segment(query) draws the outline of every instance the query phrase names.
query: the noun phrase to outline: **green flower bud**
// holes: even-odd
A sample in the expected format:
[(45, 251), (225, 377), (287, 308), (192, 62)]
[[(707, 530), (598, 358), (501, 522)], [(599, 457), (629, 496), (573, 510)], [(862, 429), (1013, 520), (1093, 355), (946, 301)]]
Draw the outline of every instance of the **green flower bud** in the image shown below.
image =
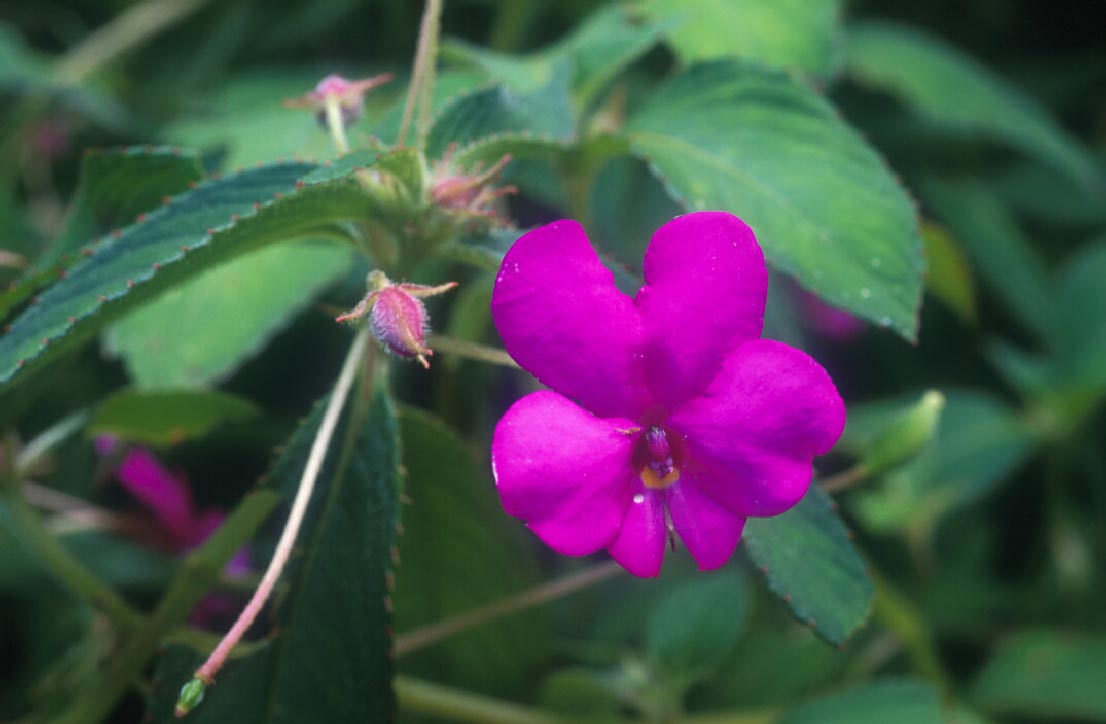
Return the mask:
[(921, 397), (918, 402), (904, 410), (892, 419), (884, 431), (877, 435), (861, 461), (864, 470), (870, 475), (882, 473), (904, 463), (918, 454), (934, 436), (945, 401), (944, 394), (935, 390), (929, 390)]

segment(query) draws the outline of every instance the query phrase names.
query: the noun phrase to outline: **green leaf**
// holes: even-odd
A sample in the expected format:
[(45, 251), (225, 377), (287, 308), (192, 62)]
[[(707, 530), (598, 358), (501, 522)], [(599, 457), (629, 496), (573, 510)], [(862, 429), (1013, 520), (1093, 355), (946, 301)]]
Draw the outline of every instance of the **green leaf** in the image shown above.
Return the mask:
[[(1019, 215), (1049, 224), (1066, 228), (1093, 228), (1106, 226), (1106, 205), (1100, 197), (1088, 194), (1069, 176), (1052, 167), (1029, 161), (1018, 164), (1012, 164), (999, 173), (989, 185), (1003, 200), (1007, 205)], [(1093, 158), (1100, 176), (1106, 177), (1106, 158), (1100, 150)]]
[(842, 644), (868, 617), (873, 602), (874, 587), (865, 563), (850, 542), (849, 533), (836, 513), (832, 499), (815, 484), (801, 502), (790, 511), (772, 518), (752, 518), (747, 521), (743, 535), (746, 551), (753, 562), (764, 574), (772, 591), (785, 600), (795, 617), (833, 644)]
[(920, 180), (920, 188), (933, 213), (946, 224), (966, 251), (983, 281), (1028, 328), (1043, 338), (1047, 338), (1054, 323), (1055, 309), (1053, 290), (1046, 269), (1030, 243), (1009, 213), (988, 189), (979, 182), (966, 179), (952, 181), (930, 176)]
[(1052, 334), (1053, 346), (1057, 355), (1062, 377), (1061, 383), (1065, 388), (1077, 390), (1094, 398), (1106, 391), (1106, 278), (1106, 236), (1086, 245), (1067, 261), (1059, 276), (1057, 298), (1059, 315)]
[(367, 194), (353, 182), (341, 181), (298, 187), (297, 181), (314, 168), (306, 163), (285, 163), (251, 170), (200, 185), (150, 214), (148, 218), (87, 251), (92, 255), (73, 267), (65, 278), (43, 293), (38, 303), (28, 308), (0, 341), (0, 385), (10, 382), (21, 371), (40, 367), (154, 296), (214, 265), (275, 242), (301, 237), (345, 235), (332, 224), (364, 216)]
[(40, 268), (56, 262), (64, 255), (78, 252), (86, 242), (113, 229), (133, 224), (140, 214), (148, 213), (163, 204), (165, 197), (180, 194), (202, 179), (203, 171), (198, 154), (193, 151), (171, 147), (125, 147), (113, 149), (86, 151), (83, 157), (74, 207), (58, 240), (36, 265)]
[[(233, 721), (243, 724), (325, 721), (387, 722), (394, 715), (388, 586), (398, 520), (399, 446), (394, 408), (381, 388), (363, 410), (357, 390), (346, 406), (300, 535), (297, 552), (283, 578), (286, 592), (275, 599), (273, 617), (274, 635), (252, 654), (230, 660), (189, 720), (196, 723)], [(159, 661), (150, 713), (155, 721), (171, 723), (178, 692), (205, 657), (187, 648), (174, 645)], [(295, 434), (266, 486), (289, 494), (296, 486), (321, 418), (318, 410)]]
[(722, 670), (698, 686), (695, 691), (695, 701), (705, 709), (748, 708), (765, 708), (788, 705), (824, 688), (840, 677), (849, 654), (828, 646), (809, 630), (792, 627), (767, 626), (760, 620), (742, 636), (735, 651)]
[[(397, 569), (396, 626), (401, 635), (422, 626), (499, 600), (537, 585), (539, 578), (532, 548), (519, 536), (520, 531), (504, 514), (488, 469), (481, 465), (455, 433), (437, 418), (413, 408), (404, 408), (400, 417), (406, 473), (405, 493), (411, 504), (404, 509), (404, 534), (399, 543), (401, 566)], [(549, 656), (549, 622), (540, 610), (530, 610), (463, 633), (403, 660), (403, 671), (490, 693), (506, 694), (523, 690)]]
[(751, 606), (750, 595), (745, 581), (734, 571), (724, 571), (690, 581), (672, 589), (656, 604), (650, 615), (646, 632), (646, 645), (649, 658), (670, 680), (675, 680), (681, 688), (686, 688), (715, 672), (730, 655), (747, 620)]
[(1014, 635), (1002, 642), (975, 682), (972, 698), (978, 706), (989, 712), (1013, 717), (1061, 719), (1069, 718), (1092, 721), (1106, 721), (1106, 691), (1101, 684), (1106, 678), (1106, 638), (1101, 635), (1078, 634), (1049, 631), (1026, 631)]
[(96, 410), (89, 421), (88, 430), (90, 435), (111, 434), (128, 441), (157, 446), (168, 446), (190, 438), (201, 437), (219, 425), (247, 420), (258, 415), (260, 411), (252, 402), (225, 393), (215, 392), (167, 392), (153, 393), (128, 390), (116, 394), (104, 401)]
[(566, 61), (555, 66), (547, 83), (532, 91), (522, 93), (502, 84), (459, 95), (436, 115), (427, 143), (427, 152), (430, 158), (440, 158), (450, 145), (456, 143), (462, 148), (455, 158), (459, 161), (465, 160), (465, 147), (495, 136), (554, 145), (567, 145), (575, 138), (576, 122), (569, 96), (570, 91), (571, 69)]
[(814, 700), (787, 713), (779, 724), (885, 724), (890, 721), (899, 724), (947, 724), (937, 692), (930, 684), (914, 680), (884, 680), (870, 683), (848, 691)]
[(442, 51), (443, 59), (478, 67), (489, 80), (506, 85), (524, 94), (537, 91), (552, 81), (560, 64), (567, 64), (572, 70), (573, 105), (577, 112), (587, 109), (600, 93), (624, 68), (658, 43), (664, 24), (634, 19), (621, 8), (610, 4), (589, 15), (573, 32), (546, 49), (524, 56), (501, 53), (463, 42), (454, 41), (443, 44)]
[(1060, 127), (1041, 104), (964, 54), (940, 40), (913, 28), (887, 22), (862, 22), (849, 29), (847, 47), (847, 66), (849, 74), (861, 84), (892, 93), (912, 111), (927, 121), (955, 130), (999, 140), (1060, 169), (1081, 185), (1084, 191), (1094, 189), (1097, 194), (1103, 194), (1101, 175), (1077, 140)]
[(280, 244), (233, 260), (177, 286), (109, 328), (105, 336), (105, 349), (123, 359), (134, 384), (143, 390), (208, 387), (226, 377), (257, 352), (325, 288), (350, 267), (352, 252), (346, 244), (316, 243)]
[(823, 77), (834, 75), (842, 60), (840, 19), (842, 3), (838, 0), (641, 0), (639, 7), (649, 18), (674, 20), (675, 27), (668, 32), (668, 42), (684, 64), (724, 58), (742, 58), (777, 67), (788, 68)]
[(736, 62), (718, 62), (694, 67), (666, 83), (627, 124), (632, 151), (647, 160), (655, 173), (664, 179), (671, 195), (692, 210), (717, 209), (733, 212), (751, 224), (771, 263), (829, 302), (914, 339), (922, 284), (922, 246), (913, 205), (880, 157), (841, 120), (836, 110), (806, 85), (789, 76)]
[(63, 276), (81, 258), (75, 254), (84, 243), (114, 228), (130, 225), (139, 214), (149, 212), (162, 204), (164, 197), (187, 191), (189, 184), (199, 181), (203, 174), (198, 158), (194, 153), (177, 148), (159, 147), (130, 147), (116, 149), (87, 151), (83, 157), (77, 191), (64, 230), (17, 283), (0, 294), (0, 319), (4, 318), (11, 309), (23, 303), (39, 290)]

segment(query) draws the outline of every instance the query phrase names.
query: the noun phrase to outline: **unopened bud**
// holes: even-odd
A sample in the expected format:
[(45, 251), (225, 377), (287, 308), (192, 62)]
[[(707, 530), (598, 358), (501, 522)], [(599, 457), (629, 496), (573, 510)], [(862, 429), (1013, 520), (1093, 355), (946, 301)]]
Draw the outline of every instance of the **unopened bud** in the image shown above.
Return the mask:
[(945, 401), (944, 394), (935, 390), (929, 390), (916, 403), (901, 411), (873, 441), (862, 461), (865, 471), (871, 476), (893, 468), (917, 455), (934, 436)]
[(429, 363), (426, 358), (433, 355), (433, 351), (425, 345), (425, 338), (429, 325), (428, 315), (421, 298), (443, 293), (457, 286), (456, 281), (434, 287), (408, 283), (393, 284), (381, 271), (372, 271), (367, 280), (369, 290), (365, 298), (351, 311), (337, 318), (338, 322), (352, 321), (369, 315), (372, 334), (390, 350), (401, 357), (418, 360), (424, 367), (429, 368)]
[(177, 718), (184, 717), (202, 702), (207, 686), (207, 685), (201, 678), (194, 678), (182, 686), (174, 712)]
[(451, 145), (441, 160), (436, 162), (433, 167), (430, 190), (432, 202), (440, 208), (447, 210), (490, 219), (496, 219), (492, 206), (495, 201), (503, 196), (518, 192), (514, 186), (497, 187), (493, 185), (511, 159), (511, 155), (506, 155), (486, 170), (482, 170), (481, 165), (477, 162), (469, 172), (462, 171), (453, 161), (456, 145)]

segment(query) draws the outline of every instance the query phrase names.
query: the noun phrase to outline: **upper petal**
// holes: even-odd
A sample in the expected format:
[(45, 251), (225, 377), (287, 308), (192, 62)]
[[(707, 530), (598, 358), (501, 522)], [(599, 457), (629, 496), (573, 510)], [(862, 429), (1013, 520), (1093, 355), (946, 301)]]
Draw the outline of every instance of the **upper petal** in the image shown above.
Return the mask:
[(625, 419), (600, 419), (559, 394), (549, 391), (539, 391), (522, 398), (511, 407), (495, 428), (492, 450), (493, 473), (506, 511), (526, 522), (535, 533), (552, 548), (565, 555), (587, 555), (609, 546), (618, 533), (632, 496), (630, 466), (632, 447), (636, 436), (627, 433), (635, 424)]
[(719, 372), (703, 393), (674, 413), (668, 424), (686, 438), (689, 461), (700, 489), (735, 512), (747, 516), (772, 516), (786, 511), (804, 496), (813, 477), (812, 458), (830, 451), (845, 428), (845, 406), (826, 370), (808, 355), (785, 344), (770, 340), (753, 340), (740, 345), (724, 362)]
[(645, 388), (635, 368), (634, 354), (640, 352), (642, 335), (640, 319), (632, 299), (616, 289), (612, 272), (603, 265), (579, 223), (567, 220), (543, 226), (522, 236), (507, 253), (496, 280), (491, 306), (494, 321), (510, 356), (547, 386), (577, 401), (601, 417), (634, 417), (648, 402)]
[(764, 256), (751, 228), (734, 215), (723, 212), (698, 212), (679, 217), (662, 226), (654, 235), (644, 258), (645, 284), (636, 296), (648, 338), (646, 357), (648, 386), (670, 410), (702, 391), (716, 375), (727, 354), (741, 342), (761, 337), (768, 281)]

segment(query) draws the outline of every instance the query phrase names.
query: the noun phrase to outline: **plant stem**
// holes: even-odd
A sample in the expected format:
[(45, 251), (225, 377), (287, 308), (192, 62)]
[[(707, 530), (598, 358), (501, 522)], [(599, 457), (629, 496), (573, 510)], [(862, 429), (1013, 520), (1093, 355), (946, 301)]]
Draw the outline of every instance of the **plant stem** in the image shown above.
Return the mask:
[(324, 100), (328, 128), (337, 151), (341, 155), (348, 153), (350, 148), (346, 134), (342, 115), (341, 104), (339, 96), (333, 93), (327, 93)]
[(182, 623), (197, 603), (217, 580), (229, 559), (252, 538), (256, 531), (280, 501), (280, 496), (270, 491), (258, 491), (247, 496), (218, 530), (198, 549), (187, 557), (182, 568), (147, 621), (113, 656), (104, 671), (86, 686), (64, 715), (55, 720), (52, 724), (86, 724), (103, 721), (123, 693), (145, 667), (165, 636)]
[(29, 505), (17, 485), (14, 489), (6, 489), (3, 498), (15, 536), (37, 556), (60, 582), (80, 597), (104, 611), (120, 626), (126, 629), (136, 629), (142, 622), (142, 615), (131, 606), (113, 589), (102, 582), (81, 563), (59, 540), (47, 530), (38, 514)]
[(859, 463), (839, 473), (822, 479), (819, 484), (824, 491), (828, 493), (833, 493), (842, 491), (850, 488), (868, 477), (868, 471), (865, 466)]
[(946, 698), (953, 692), (951, 682), (941, 663), (939, 654), (934, 644), (931, 630), (922, 615), (908, 598), (900, 592), (885, 578), (873, 571), (872, 575), (877, 587), (874, 608), (875, 616), (902, 641), (907, 654), (913, 662), (918, 672), (934, 683)]
[(504, 615), (520, 611), (579, 591), (620, 574), (623, 570), (615, 561), (609, 561), (544, 583), (524, 592), (466, 612), (445, 618), (437, 622), (397, 636), (394, 645), (395, 656), (399, 657), (432, 645), (461, 632), (486, 623)]
[[(508, 702), (434, 683), (398, 675), (393, 684), (400, 706), (407, 711), (441, 717), (450, 721), (472, 724), (566, 724), (577, 719), (563, 717), (534, 708)], [(772, 724), (781, 718), (778, 710), (750, 710), (752, 711), (708, 712), (686, 715), (679, 719), (687, 724)], [(613, 717), (608, 721), (630, 721), (624, 718)]]
[(428, 345), (437, 351), (479, 361), (500, 365), (517, 369), (519, 366), (505, 350), (498, 349), (467, 340), (440, 334), (430, 334), (427, 338)]
[(77, 83), (110, 61), (146, 41), (167, 27), (189, 15), (204, 4), (207, 0), (149, 0), (132, 6), (109, 22), (98, 28), (65, 54), (56, 64), (55, 71), (58, 78), (64, 82)]
[(565, 720), (538, 710), (437, 684), (399, 676), (394, 681), (394, 687), (400, 706), (408, 711), (439, 716), (450, 721), (478, 724), (565, 724)]
[(415, 118), (418, 109), (418, 122), (416, 132), (416, 144), (421, 150), (424, 146), (431, 116), (440, 27), (440, 19), (443, 0), (427, 0), (422, 18), (412, 75), (405, 102), (397, 143), (400, 147), (405, 146), (412, 122)]
[(194, 677), (210, 686), (231, 651), (251, 625), (270, 595), (292, 551), (316, 482), (323, 467), (339, 417), (359, 369), (368, 338), (368, 327), (363, 327), (357, 334), (351, 346), (325, 410), (323, 419), (312, 445), (290, 514), (271, 561), (257, 589), (238, 619), (204, 664), (195, 672)]

